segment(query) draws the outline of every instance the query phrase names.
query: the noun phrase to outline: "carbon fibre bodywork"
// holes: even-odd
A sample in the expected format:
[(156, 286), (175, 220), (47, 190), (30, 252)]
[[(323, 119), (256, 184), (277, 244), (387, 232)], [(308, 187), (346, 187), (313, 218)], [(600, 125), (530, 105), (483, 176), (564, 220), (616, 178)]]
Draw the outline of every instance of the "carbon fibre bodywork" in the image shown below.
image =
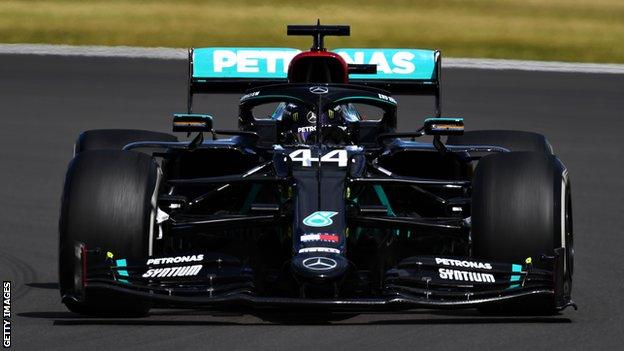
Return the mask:
[[(331, 72), (326, 77), (347, 77), (351, 69), (359, 74), (370, 68), (350, 66), (337, 55), (318, 49), (293, 57), (288, 77), (306, 76), (308, 81), (294, 81), (241, 79), (229, 80), (220, 92), (252, 86), (239, 100), (239, 130), (211, 130), (212, 138), (205, 141), (203, 131), (211, 128), (211, 116), (191, 114), (193, 93), (217, 91), (224, 78), (208, 79), (194, 76), (193, 55), (190, 59), (188, 114), (178, 115), (178, 132), (189, 126), (201, 130), (190, 142), (137, 141), (125, 145), (124, 150), (149, 152), (158, 163), (159, 181), (153, 201), (155, 210), (148, 249), (143, 258), (118, 257), (110, 248), (75, 242), (75, 287), (62, 297), (67, 301), (88, 302), (91, 295), (116, 294), (148, 301), (164, 307), (214, 308), (246, 306), (265, 308), (299, 307), (353, 310), (423, 308), (463, 308), (521, 299), (545, 300), (559, 310), (571, 305), (571, 270), (565, 270), (569, 257), (565, 245), (518, 262), (497, 262), (473, 255), (471, 215), (472, 179), (476, 163), (485, 155), (511, 151), (499, 145), (445, 145), (440, 136), (464, 131), (462, 119), (441, 119), (439, 101), (439, 52), (431, 52), (431, 71), (428, 79), (360, 80), (357, 84), (322, 80), (314, 66), (326, 59), (333, 62), (319, 71), (341, 66), (342, 72)], [(441, 125), (397, 134), (397, 103), (391, 91), (435, 95), (435, 116)], [(267, 104), (292, 104), (309, 112), (286, 119), (258, 117), (254, 109)], [(378, 109), (380, 118), (348, 121), (332, 118), (343, 105), (358, 104)], [(305, 117), (313, 137), (303, 144), (292, 137), (296, 121)], [(315, 42), (322, 42), (320, 26), (301, 30), (318, 36)], [(418, 142), (428, 131), (433, 140)]]

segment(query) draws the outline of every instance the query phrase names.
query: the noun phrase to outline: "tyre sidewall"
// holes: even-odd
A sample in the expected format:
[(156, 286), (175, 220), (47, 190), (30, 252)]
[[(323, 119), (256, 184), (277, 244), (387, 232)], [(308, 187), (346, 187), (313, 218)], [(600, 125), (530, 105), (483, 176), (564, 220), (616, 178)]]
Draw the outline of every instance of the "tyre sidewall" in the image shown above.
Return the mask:
[[(80, 153), (70, 163), (63, 192), (59, 228), (59, 278), (61, 295), (75, 294), (74, 279), (76, 266), (75, 243), (84, 243), (87, 249), (100, 249), (111, 252), (118, 258), (140, 259), (148, 255), (152, 215), (152, 197), (157, 186), (158, 170), (156, 163), (150, 156), (130, 151), (99, 150)], [(86, 296), (85, 303), (69, 303), (68, 308), (79, 313), (118, 312), (137, 310), (122, 299), (103, 296)]]

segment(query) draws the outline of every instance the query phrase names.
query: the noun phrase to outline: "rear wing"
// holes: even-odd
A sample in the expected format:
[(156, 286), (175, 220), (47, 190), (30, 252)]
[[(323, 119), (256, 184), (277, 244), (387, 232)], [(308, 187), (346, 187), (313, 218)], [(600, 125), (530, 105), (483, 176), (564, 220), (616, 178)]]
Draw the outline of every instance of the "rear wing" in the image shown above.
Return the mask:
[[(263, 48), (245, 47), (241, 48), (223, 47), (189, 49), (189, 90), (188, 113), (192, 112), (193, 94), (212, 93), (241, 93), (248, 89), (259, 86), (274, 84), (286, 83), (289, 63), (301, 51), (293, 48)], [(438, 50), (404, 49), (339, 48), (331, 51), (338, 54), (352, 67), (371, 65), (376, 66), (376, 72), (363, 70), (350, 69), (349, 82), (383, 89), (396, 94), (432, 95), (436, 97), (436, 112), (439, 111), (439, 86), (441, 70), (441, 54)]]
[(395, 94), (436, 95), (439, 91), (439, 85), (441, 70), (441, 53), (436, 50), (412, 49), (350, 49), (336, 49), (332, 51), (342, 56), (348, 64), (365, 65), (376, 65), (377, 71), (373, 74), (365, 74), (349, 73), (349, 79), (351, 83), (377, 87)]

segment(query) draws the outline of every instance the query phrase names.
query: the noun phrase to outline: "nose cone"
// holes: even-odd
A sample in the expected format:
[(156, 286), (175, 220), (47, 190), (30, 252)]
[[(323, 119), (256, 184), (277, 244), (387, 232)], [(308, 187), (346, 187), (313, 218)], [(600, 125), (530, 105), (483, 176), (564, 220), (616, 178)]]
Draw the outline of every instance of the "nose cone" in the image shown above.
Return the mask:
[(291, 262), (291, 266), (294, 273), (299, 277), (307, 280), (320, 281), (329, 281), (340, 278), (348, 271), (348, 261), (342, 256), (338, 254), (320, 253), (313, 253), (299, 254), (294, 257)]

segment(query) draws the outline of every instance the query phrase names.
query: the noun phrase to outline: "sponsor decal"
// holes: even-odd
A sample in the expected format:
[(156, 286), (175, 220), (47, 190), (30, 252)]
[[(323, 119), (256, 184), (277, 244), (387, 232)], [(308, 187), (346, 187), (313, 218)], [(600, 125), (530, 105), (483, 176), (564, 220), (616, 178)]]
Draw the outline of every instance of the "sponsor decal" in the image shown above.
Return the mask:
[(482, 262), (466, 261), (451, 259), (443, 258), (439, 258), (435, 257), (436, 264), (440, 265), (469, 268), (482, 269), (492, 270), (491, 264)]
[(382, 94), (378, 94), (378, 97), (383, 100), (388, 101), (389, 101), (395, 104), (397, 103), (395, 99), (392, 97)]
[(141, 276), (145, 278), (168, 277), (175, 277), (196, 276), (201, 270), (203, 266), (201, 265), (195, 265), (191, 266), (170, 267), (162, 268), (158, 268), (150, 269)]
[[(193, 52), (193, 70), (192, 74), (194, 78), (263, 78), (286, 79), (289, 64), (293, 57), (298, 54), (301, 50), (289, 48), (251, 48), (215, 47), (213, 48), (196, 48)], [(430, 80), (434, 79), (435, 63), (435, 52), (431, 50), (407, 49), (396, 49), (345, 48), (332, 50), (348, 63), (355, 64), (366, 64), (377, 65), (377, 74), (351, 74), (349, 78), (370, 80), (379, 79), (409, 79)], [(318, 93), (323, 94), (328, 91), (321, 92), (327, 87), (318, 86), (313, 88), (320, 88)]]
[(252, 97), (258, 96), (260, 92), (259, 91), (255, 91), (257, 92), (253, 92), (248, 94), (243, 95), (240, 99), (241, 101)]
[(318, 94), (324, 94), (328, 93), (328, 89), (327, 87), (317, 86), (312, 86), (314, 87), (310, 87), (309, 90), (311, 93)]
[(204, 256), (203, 253), (198, 255), (180, 256), (175, 257), (159, 258), (152, 258), (148, 259), (147, 264), (148, 265), (174, 264), (179, 263), (195, 262), (199, 262), (203, 260)]
[(337, 49), (333, 51), (340, 55), (349, 64), (369, 64), (377, 66), (377, 72), (372, 78), (365, 74), (351, 74), (349, 78), (374, 79), (431, 79), (435, 68), (435, 52), (430, 50), (406, 49)]
[(453, 280), (473, 282), (479, 282), (494, 283), (495, 279), (493, 274), (485, 273), (470, 272), (451, 269), (441, 268), (439, 270), (439, 278), (447, 280)]
[(299, 133), (306, 132), (312, 132), (316, 131), (316, 126), (304, 126), (306, 127), (301, 127), (297, 128), (297, 132)]
[(238, 48), (216, 47), (214, 48), (198, 48), (193, 51), (193, 77), (210, 78), (285, 78), (288, 70), (288, 66), (293, 57), (301, 51), (288, 48)]
[(10, 348), (12, 343), (11, 338), (12, 329), (11, 328), (11, 281), (3, 281), (3, 293), (2, 297), (3, 305), (2, 313), (3, 315), (3, 348)]
[(332, 253), (340, 253), (340, 250), (334, 248), (322, 247), (311, 247), (309, 248), (303, 248), (299, 250), (299, 253), (313, 253), (317, 252)]
[(338, 212), (328, 211), (316, 211), (303, 219), (303, 224), (307, 226), (314, 227), (325, 227), (333, 224), (332, 217), (338, 214)]
[(309, 111), (306, 116), (307, 121), (310, 123), (316, 123), (317, 119), (317, 117), (315, 113), (311, 111)]
[[(343, 149), (336, 149), (330, 151), (324, 155), (320, 157), (320, 162), (325, 163), (337, 163), (339, 167), (346, 167), (348, 163), (348, 157), (347, 150)], [(289, 156), (293, 162), (301, 162), (302, 167), (311, 167), (313, 162), (319, 162), (319, 157), (312, 157), (312, 150), (308, 149), (299, 149), (290, 153)]]
[(330, 270), (337, 267), (337, 261), (330, 258), (324, 257), (312, 257), (303, 260), (303, 266), (311, 270), (320, 271)]
[(301, 239), (302, 242), (319, 241), (338, 243), (339, 241), (339, 237), (337, 234), (323, 233), (311, 233), (313, 234), (308, 234), (302, 235), (300, 239)]

